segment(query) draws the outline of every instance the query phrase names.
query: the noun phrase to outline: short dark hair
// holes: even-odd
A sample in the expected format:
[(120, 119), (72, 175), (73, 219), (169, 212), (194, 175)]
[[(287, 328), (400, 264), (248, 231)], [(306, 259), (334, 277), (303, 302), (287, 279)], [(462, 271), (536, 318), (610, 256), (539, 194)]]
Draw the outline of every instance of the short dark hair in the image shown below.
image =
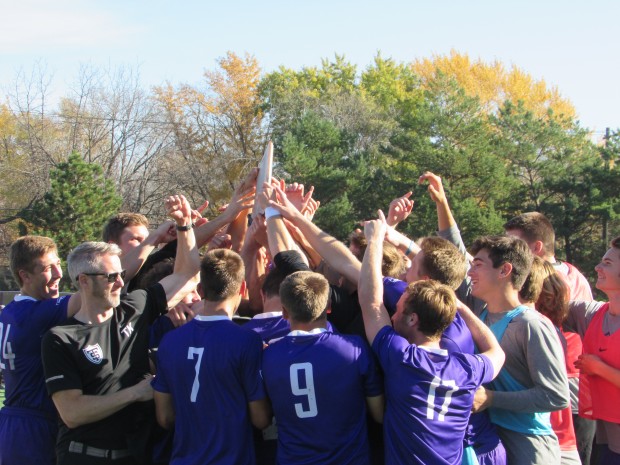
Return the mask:
[(426, 336), (437, 340), (454, 319), (457, 311), (457, 300), (454, 291), (446, 285), (434, 280), (415, 281), (407, 286), (404, 311), (405, 315), (414, 313), (418, 315), (419, 321), (418, 329)]
[(620, 249), (620, 236), (616, 236), (610, 243), (610, 247), (617, 248), (615, 249)]
[(269, 271), (265, 277), (261, 286), (261, 289), (265, 297), (272, 297), (279, 296), (280, 288), (281, 283), (283, 282), (287, 275), (276, 267)]
[(544, 253), (553, 255), (555, 250), (555, 234), (553, 226), (547, 217), (543, 214), (539, 212), (527, 212), (512, 218), (504, 224), (505, 231), (516, 230), (520, 231), (524, 239), (528, 244), (537, 241), (541, 241), (543, 245)]
[(526, 242), (516, 237), (508, 236), (484, 236), (475, 240), (471, 247), (471, 252), (473, 256), (482, 250), (487, 250), (494, 269), (498, 268), (505, 263), (509, 263), (512, 265), (511, 282), (513, 286), (516, 290), (520, 290), (530, 271), (533, 259), (533, 255)]
[(103, 242), (108, 242), (119, 243), (121, 235), (126, 227), (141, 225), (147, 228), (149, 227), (149, 222), (146, 216), (138, 213), (122, 212), (110, 218), (106, 223), (103, 230), (102, 236)]
[(174, 273), (175, 257), (168, 257), (156, 263), (146, 272), (142, 275), (138, 275), (139, 277), (136, 289), (146, 289), (170, 275)]
[(237, 253), (228, 249), (216, 249), (207, 253), (201, 261), (200, 280), (203, 293), (205, 300), (215, 302), (222, 301), (234, 296), (239, 293), (245, 277), (245, 270), (243, 261)]
[(297, 322), (308, 323), (315, 321), (326, 316), (327, 306), (329, 299), (329, 284), (326, 278), (321, 274), (309, 271), (298, 271), (287, 276), (282, 283), (280, 287), (280, 296), (283, 307), (288, 311), (292, 320)]
[(435, 236), (430, 236), (423, 239), (420, 245), (421, 250), (423, 253), (419, 271), (421, 275), (426, 275), (430, 278), (448, 286), (453, 289), (457, 289), (466, 277), (467, 269), (467, 261), (465, 255), (453, 244), (445, 239)]
[(10, 269), (20, 288), (23, 284), (18, 271), (23, 270), (33, 273), (35, 267), (34, 260), (39, 258), (48, 253), (53, 252), (57, 253), (57, 247), (54, 241), (50, 238), (44, 236), (28, 235), (19, 238), (10, 245), (9, 252), (9, 257)]

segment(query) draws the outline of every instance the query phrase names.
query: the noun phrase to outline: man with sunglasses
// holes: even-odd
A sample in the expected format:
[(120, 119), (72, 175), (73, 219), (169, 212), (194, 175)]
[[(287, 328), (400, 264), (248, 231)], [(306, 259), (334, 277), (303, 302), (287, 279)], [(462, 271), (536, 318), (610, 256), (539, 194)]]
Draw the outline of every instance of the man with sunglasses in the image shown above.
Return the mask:
[(148, 289), (120, 295), (124, 284), (120, 257), (121, 251), (117, 245), (100, 242), (86, 242), (74, 249), (68, 257), (68, 270), (82, 297), (81, 309), (65, 323), (50, 330), (43, 338), (42, 353), (47, 389), (62, 419), (56, 448), (59, 465), (88, 464), (139, 464), (151, 462), (147, 445), (154, 416), (152, 399), (147, 348), (148, 348), (149, 325), (169, 308), (173, 307), (190, 291), (195, 287), (198, 280), (199, 258), (191, 222), (191, 208), (184, 196), (171, 196), (165, 201), (168, 213), (176, 223), (178, 242), (174, 273)]

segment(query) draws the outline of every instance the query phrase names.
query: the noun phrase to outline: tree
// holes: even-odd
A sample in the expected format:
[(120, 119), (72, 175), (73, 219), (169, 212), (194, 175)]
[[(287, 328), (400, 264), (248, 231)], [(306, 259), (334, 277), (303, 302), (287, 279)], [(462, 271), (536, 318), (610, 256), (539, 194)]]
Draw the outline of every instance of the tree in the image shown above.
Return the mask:
[(112, 181), (104, 177), (101, 165), (85, 163), (79, 153), (72, 153), (66, 162), (61, 163), (50, 172), (51, 186), (48, 192), (29, 209), (24, 209), (19, 216), (23, 219), (20, 233), (44, 235), (54, 239), (58, 247), (60, 257), (66, 258), (70, 250), (83, 241), (100, 240), (102, 228), (107, 219), (118, 212), (122, 203), (121, 197), (117, 194)]
[(467, 54), (462, 54), (452, 50), (449, 56), (437, 55), (431, 58), (418, 59), (411, 64), (412, 70), (419, 76), (425, 86), (442, 74), (453, 78), (468, 95), (478, 97), (485, 111), (489, 113), (494, 113), (503, 106), (505, 101), (510, 101), (516, 104), (521, 101), (524, 107), (536, 116), (546, 118), (553, 115), (571, 119), (575, 117), (575, 110), (570, 101), (562, 97), (556, 87), (549, 88), (544, 80), (536, 80), (520, 69), (514, 66), (508, 71), (501, 62), (497, 61), (488, 64), (479, 59), (473, 62)]

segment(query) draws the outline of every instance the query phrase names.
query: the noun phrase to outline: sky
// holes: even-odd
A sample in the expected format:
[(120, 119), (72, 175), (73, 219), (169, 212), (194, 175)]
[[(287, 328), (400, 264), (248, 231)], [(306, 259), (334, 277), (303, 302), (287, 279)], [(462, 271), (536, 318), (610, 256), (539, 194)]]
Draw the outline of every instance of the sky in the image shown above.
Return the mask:
[(620, 2), (596, 0), (534, 1), (487, 1), (311, 0), (215, 1), (209, 0), (104, 0), (0, 0), (0, 100), (10, 93), (20, 75), (28, 76), (39, 66), (51, 79), (52, 96), (67, 95), (78, 79), (80, 68), (86, 66), (109, 69), (125, 66), (138, 70), (145, 89), (166, 82), (199, 85), (204, 71), (216, 68), (216, 60), (230, 51), (255, 55), (264, 73), (282, 66), (295, 69), (320, 65), (322, 59), (343, 55), (361, 70), (370, 65), (378, 52), (399, 62), (447, 54), (452, 50), (489, 62), (498, 60), (508, 67), (515, 66), (557, 88), (576, 108), (581, 125), (601, 135), (606, 128), (620, 129), (620, 89), (618, 85), (620, 32)]

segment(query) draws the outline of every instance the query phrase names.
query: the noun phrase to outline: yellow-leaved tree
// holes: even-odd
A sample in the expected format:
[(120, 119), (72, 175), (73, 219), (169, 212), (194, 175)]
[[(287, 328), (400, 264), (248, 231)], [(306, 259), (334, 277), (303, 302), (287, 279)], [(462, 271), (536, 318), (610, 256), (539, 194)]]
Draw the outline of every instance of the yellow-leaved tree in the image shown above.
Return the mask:
[(510, 101), (516, 104), (521, 101), (524, 108), (538, 117), (545, 117), (550, 114), (562, 119), (575, 117), (575, 108), (569, 100), (561, 96), (557, 88), (553, 86), (549, 87), (543, 79), (537, 80), (514, 65), (509, 70), (500, 62), (496, 60), (489, 64), (479, 59), (473, 60), (466, 54), (452, 50), (449, 55), (435, 55), (431, 58), (419, 59), (410, 64), (412, 71), (419, 76), (422, 85), (426, 87), (440, 75), (444, 75), (455, 80), (468, 96), (477, 96), (480, 100), (482, 106), (488, 113), (493, 113), (503, 106), (504, 102)]

